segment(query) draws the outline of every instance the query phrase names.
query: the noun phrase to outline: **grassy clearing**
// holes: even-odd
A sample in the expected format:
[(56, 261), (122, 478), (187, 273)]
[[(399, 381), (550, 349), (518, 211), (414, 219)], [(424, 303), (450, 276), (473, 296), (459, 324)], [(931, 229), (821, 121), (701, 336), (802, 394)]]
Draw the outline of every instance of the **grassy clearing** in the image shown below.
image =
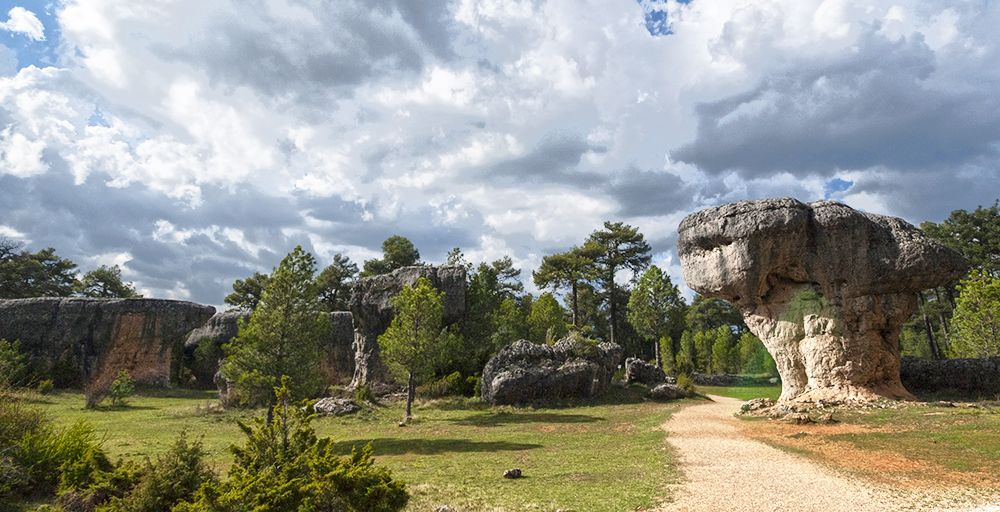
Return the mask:
[[(677, 482), (679, 474), (659, 426), (688, 401), (664, 404), (641, 400), (642, 387), (614, 388), (604, 400), (537, 409), (493, 408), (472, 400), (460, 399), (415, 403), (414, 419), (406, 428), (397, 425), (403, 414), (403, 403), (389, 404), (355, 416), (318, 418), (314, 423), (318, 435), (333, 437), (341, 454), (372, 441), (378, 464), (388, 465), (395, 476), (406, 481), (412, 496), (408, 511), (431, 510), (444, 504), (468, 511), (531, 510), (621, 511), (653, 506), (665, 492), (665, 486)], [(52, 416), (58, 426), (68, 426), (81, 417), (92, 423), (112, 457), (139, 458), (163, 452), (183, 429), (193, 438), (201, 437), (215, 467), (222, 474), (230, 462), (227, 446), (242, 439), (234, 420), (251, 417), (264, 411), (236, 413), (218, 411), (213, 392), (177, 391), (134, 397), (127, 408), (84, 410), (82, 393), (64, 392), (34, 398), (35, 403)], [(520, 467), (525, 477), (514, 481), (500, 478), (504, 468)]]
[(769, 398), (773, 400), (777, 400), (781, 393), (781, 384), (775, 385), (754, 385), (725, 387), (705, 386), (697, 386), (697, 392), (704, 394), (710, 394), (745, 400), (750, 400), (758, 398)]

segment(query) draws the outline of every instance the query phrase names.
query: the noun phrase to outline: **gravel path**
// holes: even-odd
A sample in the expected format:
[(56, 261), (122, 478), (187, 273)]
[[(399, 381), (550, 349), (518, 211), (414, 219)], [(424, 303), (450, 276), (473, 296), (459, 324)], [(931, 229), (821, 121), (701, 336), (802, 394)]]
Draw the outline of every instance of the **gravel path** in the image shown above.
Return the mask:
[(930, 511), (965, 511), (1000, 512), (999, 501), (986, 501), (954, 492), (938, 493), (906, 491), (875, 486), (849, 477), (799, 456), (782, 451), (743, 436), (733, 416), (743, 402), (735, 399), (712, 396), (712, 402), (686, 408), (675, 414), (662, 426), (668, 431), (668, 441), (679, 451), (681, 468), (685, 478), (675, 491), (673, 502), (664, 504), (659, 510), (664, 512), (727, 511), (865, 512)]

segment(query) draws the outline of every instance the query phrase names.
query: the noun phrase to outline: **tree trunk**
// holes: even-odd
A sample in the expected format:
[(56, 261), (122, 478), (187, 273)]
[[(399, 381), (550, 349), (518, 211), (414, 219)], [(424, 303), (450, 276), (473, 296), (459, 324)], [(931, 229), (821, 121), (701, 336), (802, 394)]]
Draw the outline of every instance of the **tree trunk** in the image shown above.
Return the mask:
[(925, 300), (922, 292), (918, 292), (918, 296), (920, 300), (920, 307), (924, 322), (930, 350), (933, 358), (936, 359), (943, 359), (943, 356), (935, 341), (933, 333), (933, 328), (924, 308), (925, 304)]
[(414, 400), (415, 396), (415, 379), (414, 374), (411, 370), (409, 373), (408, 384), (407, 399), (405, 421), (409, 421), (411, 418), (411, 405)]
[(655, 363), (658, 368), (662, 368), (662, 362), (660, 348), (660, 341), (655, 339), (654, 343)]
[(574, 280), (572, 283), (572, 322), (574, 326), (579, 326), (578, 321), (578, 283)]
[(612, 343), (616, 343), (616, 327), (617, 313), (615, 292), (614, 273), (612, 270), (610, 277), (609, 284), (610, 317), (610, 340)]

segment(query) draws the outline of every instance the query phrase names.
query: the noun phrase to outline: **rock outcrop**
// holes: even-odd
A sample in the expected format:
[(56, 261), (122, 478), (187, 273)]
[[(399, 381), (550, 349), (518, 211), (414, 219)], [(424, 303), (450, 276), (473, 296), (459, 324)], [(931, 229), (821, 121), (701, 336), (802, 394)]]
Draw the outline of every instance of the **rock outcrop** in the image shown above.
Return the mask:
[(1000, 394), (1000, 357), (950, 359), (942, 360), (927, 359), (912, 357), (903, 357), (901, 363), (901, 380), (909, 389), (933, 392), (938, 391), (955, 390), (973, 395), (980, 395), (984, 397), (994, 397)]
[(960, 255), (938, 243), (901, 219), (859, 212), (839, 203), (824, 200), (807, 204), (788, 198), (733, 203), (695, 213), (680, 222), (678, 248), (686, 284), (702, 295), (727, 299), (739, 308), (749, 329), (762, 340), (776, 361), (783, 385), (781, 400), (866, 400), (880, 398), (913, 398), (900, 383), (899, 328), (917, 308), (917, 291), (945, 284), (963, 275), (969, 265)]
[(443, 322), (448, 325), (457, 321), (466, 313), (466, 268), (459, 266), (412, 266), (398, 269), (389, 274), (359, 279), (353, 284), (350, 307), (356, 326), (354, 336), (354, 372), (350, 387), (362, 386), (390, 380), (379, 356), (377, 337), (385, 332), (395, 315), (390, 299), (400, 293), (405, 286), (414, 286), (420, 277), (427, 278), (439, 292), (444, 292)]
[(608, 342), (596, 344), (573, 338), (565, 338), (552, 345), (538, 345), (525, 340), (517, 341), (503, 349), (487, 363), (483, 371), (481, 388), (483, 401), (496, 405), (505, 404), (509, 405), (571, 397), (588, 397), (600, 395), (605, 392), (621, 360), (623, 349), (616, 344)]
[(191, 331), (185, 342), (185, 347), (197, 346), (200, 340), (207, 337), (212, 340), (215, 344), (220, 346), (227, 343), (238, 334), (238, 321), (241, 319), (248, 322), (250, 317), (250, 312), (234, 311), (228, 311), (215, 314), (202, 326)]
[(663, 400), (665, 401), (678, 399), (688, 397), (689, 393), (684, 389), (672, 383), (663, 383), (651, 389), (648, 394), (649, 397), (655, 400)]
[(335, 312), (327, 314), (331, 325), (330, 335), (321, 341), (321, 354), (320, 369), (328, 385), (343, 385), (352, 380), (355, 368), (354, 361), (355, 356), (353, 344), (355, 339), (353, 318), (351, 312)]
[(34, 367), (61, 386), (83, 386), (87, 388), (101, 388), (109, 384), (121, 370), (127, 370), (136, 382), (166, 387), (178, 378), (181, 365), (183, 345), (191, 330), (204, 324), (215, 312), (214, 307), (179, 301), (151, 299), (35, 298), (0, 301), (0, 338), (21, 341), (21, 349), (28, 354)]
[(630, 357), (625, 360), (625, 382), (629, 384), (634, 383), (638, 383), (653, 386), (667, 382), (667, 377), (664, 371), (655, 365), (647, 363), (637, 358)]
[[(235, 311), (218, 313), (211, 317), (206, 324), (193, 330), (188, 336), (184, 346), (184, 363), (191, 371), (194, 382), (189, 384), (200, 388), (207, 389), (213, 387), (214, 377), (219, 367), (219, 361), (223, 358), (222, 346), (230, 342), (238, 333), (238, 323), (241, 319), (245, 321), (249, 321), (250, 313), (246, 312)], [(204, 345), (205, 341), (210, 339), (210, 345)]]

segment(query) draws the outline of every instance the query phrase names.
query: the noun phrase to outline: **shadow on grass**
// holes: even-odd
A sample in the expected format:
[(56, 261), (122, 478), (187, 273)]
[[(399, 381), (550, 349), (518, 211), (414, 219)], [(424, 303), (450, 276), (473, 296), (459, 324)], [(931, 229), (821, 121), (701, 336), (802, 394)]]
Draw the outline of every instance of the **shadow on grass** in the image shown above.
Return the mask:
[(377, 438), (375, 439), (336, 441), (334, 447), (334, 452), (339, 455), (349, 455), (353, 446), (359, 450), (371, 441), (375, 456), (382, 455), (394, 455), (409, 454), (432, 455), (450, 452), (481, 452), (514, 451), (542, 448), (542, 445), (525, 443), (513, 443), (502, 441), (479, 442), (462, 439), (415, 439)]
[(474, 414), (461, 418), (449, 419), (448, 421), (457, 425), (483, 427), (496, 427), (511, 424), (542, 423), (557, 424), (580, 423), (591, 423), (605, 420), (605, 418), (578, 414), (565, 414), (553, 412), (539, 412), (517, 411), (512, 412), (502, 411), (504, 412)]

